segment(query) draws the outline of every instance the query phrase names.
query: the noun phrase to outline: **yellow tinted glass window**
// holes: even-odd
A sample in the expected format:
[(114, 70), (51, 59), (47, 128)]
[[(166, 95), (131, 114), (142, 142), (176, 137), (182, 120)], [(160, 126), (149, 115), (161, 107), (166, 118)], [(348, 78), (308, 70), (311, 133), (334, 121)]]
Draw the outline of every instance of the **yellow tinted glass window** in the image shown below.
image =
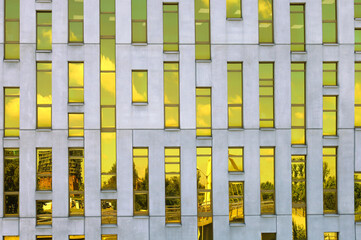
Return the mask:
[(146, 43), (147, 41), (147, 0), (132, 0), (131, 4), (132, 26), (132, 42), (135, 43)]
[(211, 88), (196, 88), (196, 120), (197, 136), (211, 136), (212, 132), (211, 130), (212, 126), (212, 119), (211, 114), (212, 116), (211, 103)]
[(260, 148), (260, 166), (261, 200), (261, 214), (275, 214), (275, 170), (274, 166), (275, 162), (274, 152), (274, 148)]
[(6, 87), (5, 89), (4, 87), (4, 137), (19, 137), (20, 112), (20, 92), (19, 88), (10, 88)]
[(258, 8), (259, 28), (259, 42), (262, 43), (273, 43), (273, 0), (259, 0), (258, 3)]
[(51, 50), (52, 48), (52, 13), (50, 12), (42, 11), (38, 11), (37, 14), (37, 50)]
[(354, 18), (361, 18), (361, 0), (354, 0)]
[(325, 232), (324, 235), (324, 240), (338, 240), (338, 233), (336, 232)]
[(180, 124), (179, 123), (179, 68), (179, 63), (175, 62), (164, 62), (164, 114), (165, 128), (179, 128)]
[(355, 97), (355, 127), (361, 127), (361, 63), (357, 62), (355, 64), (355, 93), (354, 91)]
[(37, 128), (51, 128), (52, 110), (52, 62), (37, 62)]
[(148, 164), (148, 148), (133, 148), (133, 185), (134, 209), (133, 211), (134, 215), (148, 215), (148, 210), (149, 202), (148, 204), (149, 194), (149, 187)]
[(5, 217), (17, 217), (19, 214), (19, 148), (4, 148), (4, 164), (3, 168), (4, 184), (4, 214)]
[(326, 86), (336, 86), (337, 84), (337, 63), (331, 62), (324, 62), (323, 65), (323, 85)]
[(107, 235), (102, 235), (101, 240), (117, 240), (117, 235), (109, 234), (105, 234)]
[(68, 33), (68, 40), (70, 43), (83, 42), (83, 20), (84, 16), (83, 11), (83, 0), (69, 0), (68, 3), (68, 24), (69, 28)]
[(102, 190), (115, 190), (117, 186), (116, 183), (116, 133), (111, 131), (112, 132), (103, 131), (105, 132), (101, 132), (101, 160), (102, 158), (101, 165), (101, 184)]
[(69, 100), (68, 98), (69, 103), (79, 103), (84, 102), (84, 63), (82, 62), (69, 62), (68, 65), (68, 72), (69, 86), (69, 90), (68, 94)]
[(290, 7), (291, 28), (291, 51), (301, 51), (301, 52), (305, 51), (305, 15), (304, 17), (305, 11), (305, 5), (303, 4), (291, 4)]
[(337, 135), (337, 97), (335, 96), (323, 96), (323, 135)]
[(355, 31), (355, 50), (356, 52), (360, 52), (361, 50), (361, 29), (356, 28)]
[(241, 0), (227, 0), (226, 3), (227, 14), (227, 18), (240, 18), (242, 17), (242, 13), (241, 6), (242, 5)]
[(82, 113), (69, 113), (68, 115), (69, 137), (83, 137), (84, 135), (84, 114)]
[(117, 200), (115, 199), (109, 199), (105, 200), (101, 200), (101, 224), (117, 224)]
[(322, 16), (323, 36), (323, 42), (326, 43), (336, 43), (337, 41), (337, 15), (336, 0), (322, 0)]
[(5, 10), (4, 23), (4, 59), (20, 59), (20, 49), (19, 45), (20, 37), (20, 0), (5, 0), (4, 3)]
[(69, 148), (68, 164), (69, 166), (68, 172), (69, 174), (69, 216), (84, 216), (84, 180), (85, 182), (84, 175), (84, 148)]
[(36, 190), (41, 191), (51, 191), (52, 189), (52, 149), (40, 148), (38, 149), (37, 150), (37, 179)]
[(273, 63), (260, 63), (259, 66), (259, 100), (260, 122), (260, 126), (261, 128), (265, 127), (274, 128), (274, 84)]
[(170, 3), (164, 3), (163, 6), (163, 50), (166, 51), (178, 51), (179, 49), (178, 45), (179, 45), (178, 14), (178, 4)]
[(227, 77), (228, 85), (227, 83), (228, 95), (228, 128), (243, 128), (243, 93), (242, 70), (242, 63), (237, 63), (227, 62)]
[(210, 47), (210, 1), (208, 0), (195, 0), (195, 54), (196, 60), (206, 60), (211, 58)]
[(325, 214), (337, 214), (337, 149), (334, 147), (324, 147), (323, 150), (323, 210)]
[(148, 102), (148, 74), (146, 70), (133, 70), (132, 73), (132, 102), (135, 103), (144, 103)]
[(37, 219), (36, 224), (39, 225), (51, 225), (52, 223), (52, 201), (50, 200), (36, 200), (36, 209)]
[(243, 223), (244, 221), (244, 182), (229, 182), (229, 222), (239, 222)]
[(228, 171), (232, 171), (241, 172), (243, 171), (243, 147), (229, 147), (228, 150)]

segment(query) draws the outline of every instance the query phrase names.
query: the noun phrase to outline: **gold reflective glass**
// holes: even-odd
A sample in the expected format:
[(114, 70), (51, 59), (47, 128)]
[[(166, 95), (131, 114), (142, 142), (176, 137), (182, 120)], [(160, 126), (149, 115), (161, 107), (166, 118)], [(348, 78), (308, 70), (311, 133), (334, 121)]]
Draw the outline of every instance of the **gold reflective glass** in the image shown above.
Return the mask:
[(228, 171), (233, 172), (243, 172), (243, 147), (229, 147), (228, 150)]
[(117, 200), (113, 199), (101, 200), (101, 224), (117, 224)]
[(354, 0), (354, 18), (361, 18), (361, 0)]
[(36, 212), (37, 216), (36, 221), (36, 225), (51, 225), (52, 223), (52, 201), (50, 200), (36, 200)]
[(337, 15), (336, 0), (322, 0), (322, 16), (323, 36), (323, 43), (336, 43), (337, 41)]
[(357, 28), (355, 30), (355, 52), (360, 52), (361, 50), (361, 29)]
[(69, 174), (69, 216), (84, 216), (84, 182), (85, 181), (84, 176), (84, 148), (69, 148), (69, 158), (68, 156), (69, 166), (68, 172)]
[(243, 128), (243, 93), (242, 70), (242, 63), (228, 62), (227, 65), (227, 79), (228, 85), (227, 83), (228, 95), (228, 128)]
[(19, 236), (4, 236), (4, 240), (19, 240)]
[(83, 10), (83, 0), (69, 0), (68, 3), (68, 24), (69, 29), (68, 34), (68, 40), (70, 43), (83, 42), (83, 21), (84, 17)]
[(227, 15), (226, 13), (227, 18), (241, 18), (242, 16), (242, 12), (241, 7), (242, 9), (242, 4), (241, 0), (228, 0), (226, 1), (226, 5)]
[(197, 127), (196, 134), (198, 136), (211, 136), (212, 132), (212, 119), (211, 98), (211, 88), (196, 87), (196, 129)]
[(132, 0), (131, 3), (132, 26), (132, 42), (135, 43), (146, 43), (147, 41), (147, 0)]
[(180, 124), (179, 123), (179, 66), (179, 62), (164, 62), (164, 114), (165, 128), (179, 128)]
[(52, 62), (37, 62), (37, 128), (51, 128), (52, 110)]
[(133, 148), (133, 203), (134, 207), (133, 214), (136, 215), (148, 215), (149, 203), (148, 204), (149, 194), (149, 187), (148, 158), (148, 148), (144, 147), (145, 148)]
[(324, 147), (323, 150), (323, 208), (324, 214), (337, 214), (337, 151), (336, 147)]
[(176, 3), (163, 3), (163, 51), (178, 51), (179, 49), (179, 38), (178, 19), (178, 4)]
[(19, 214), (19, 149), (13, 148), (12, 149), (8, 148), (4, 148), (4, 166), (3, 170), (4, 182), (4, 198), (3, 202), (4, 206), (4, 217), (17, 217)]
[(306, 112), (305, 109), (305, 63), (291, 63), (291, 144), (306, 144), (305, 117)]
[(40, 148), (36, 150), (37, 158), (37, 179), (36, 190), (39, 191), (51, 191), (52, 189), (52, 149), (50, 148)]
[(337, 97), (335, 96), (323, 96), (323, 135), (337, 135)]
[(84, 63), (82, 62), (69, 62), (68, 65), (68, 72), (69, 88), (68, 99), (69, 103), (80, 103), (84, 102)]
[(303, 240), (307, 239), (307, 234), (306, 225), (307, 221), (306, 200), (306, 169), (305, 156), (292, 156), (291, 164), (292, 174), (292, 218), (293, 236), (293, 240)]
[(100, 92), (101, 90), (101, 101), (101, 105), (109, 105), (109, 106), (113, 105), (115, 106), (116, 99), (115, 92), (116, 83), (115, 80), (115, 72), (102, 72), (101, 75), (100, 83), (101, 87)]
[(114, 132), (101, 132), (101, 189), (104, 190), (116, 190), (117, 185), (116, 184), (116, 133)]
[(276, 240), (276, 233), (262, 233), (261, 237), (262, 235), (262, 240)]
[(117, 240), (117, 235), (113, 234), (105, 234), (104, 236), (104, 233), (101, 237), (101, 240)]
[(20, 111), (20, 92), (19, 88), (13, 88), (8, 87), (4, 88), (4, 137), (19, 137)]
[(336, 86), (337, 84), (337, 63), (335, 62), (324, 62), (323, 65), (323, 85), (326, 86)]
[(244, 182), (229, 182), (229, 221), (230, 223), (239, 222), (244, 223)]
[(43, 235), (39, 236), (36, 236), (36, 240), (52, 240), (52, 236), (50, 235)]
[(355, 217), (355, 221), (357, 222), (361, 222), (361, 172), (355, 172), (354, 177), (354, 201)]
[(325, 232), (324, 235), (324, 240), (338, 240), (338, 233), (336, 232)]
[(19, 46), (20, 38), (20, 0), (5, 0), (4, 4), (5, 9), (4, 14), (5, 12), (4, 21), (4, 59), (20, 59), (20, 44)]
[(195, 0), (195, 56), (196, 60), (208, 60), (211, 58), (210, 39), (210, 0)]
[(180, 147), (166, 147), (165, 150), (165, 207), (166, 223), (181, 223), (181, 192), (180, 169)]
[(69, 137), (83, 137), (84, 135), (84, 114), (82, 113), (69, 113), (68, 116), (68, 124), (69, 128), (68, 131)]
[(85, 240), (85, 236), (83, 235), (69, 235), (69, 240)]
[(274, 148), (260, 148), (260, 177), (261, 199), (261, 214), (275, 214), (275, 170), (274, 166), (275, 162)]
[(148, 74), (146, 70), (133, 70), (132, 73), (132, 102), (135, 103), (144, 103), (148, 102)]
[(37, 50), (51, 50), (52, 48), (52, 12), (42, 11), (37, 11), (36, 15), (37, 17)]
[(258, 8), (259, 28), (259, 43), (273, 43), (273, 0), (258, 0)]
[(354, 93), (355, 97), (355, 106), (354, 104), (355, 110), (355, 127), (361, 127), (361, 63), (356, 62), (355, 65), (355, 89)]
[(197, 204), (198, 208), (197, 212), (198, 218), (198, 239), (206, 240), (213, 239), (213, 221), (212, 214), (213, 216), (212, 197), (212, 147), (197, 147)]
[(274, 75), (273, 70), (274, 72), (274, 63), (259, 63), (259, 100), (260, 122), (260, 128), (274, 128)]
[(305, 51), (305, 5), (303, 4), (291, 4), (290, 6), (291, 30), (291, 51), (297, 51), (301, 52)]

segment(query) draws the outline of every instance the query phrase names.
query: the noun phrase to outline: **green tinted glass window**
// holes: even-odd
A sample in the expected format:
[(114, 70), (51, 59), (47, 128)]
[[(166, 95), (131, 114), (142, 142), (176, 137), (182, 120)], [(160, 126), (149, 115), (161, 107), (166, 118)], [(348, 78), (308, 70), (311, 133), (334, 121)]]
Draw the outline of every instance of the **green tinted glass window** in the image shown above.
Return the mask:
[(227, 83), (228, 97), (228, 128), (243, 128), (243, 93), (242, 70), (242, 63), (228, 62), (227, 65), (227, 77), (228, 85)]
[(323, 36), (323, 43), (336, 43), (337, 41), (337, 7), (336, 0), (322, 0), (322, 16)]
[(69, 43), (83, 42), (83, 21), (84, 17), (83, 10), (83, 0), (68, 0), (68, 28), (69, 26), (68, 33), (68, 39)]
[(52, 124), (52, 62), (37, 62), (37, 100), (37, 128), (51, 128)]
[(290, 7), (291, 28), (291, 51), (298, 51), (302, 52), (305, 51), (305, 5), (303, 4), (291, 4)]
[(163, 49), (165, 52), (170, 51), (178, 51), (179, 49), (179, 44), (178, 13), (178, 4), (170, 3), (164, 3), (163, 6)]
[(259, 102), (260, 124), (260, 128), (274, 128), (274, 75), (273, 70), (274, 72), (274, 63), (260, 63), (259, 66)]
[(241, 18), (242, 16), (242, 1), (240, 0), (227, 0), (226, 2), (227, 18)]
[(179, 112), (179, 62), (164, 62), (164, 122), (165, 128), (179, 128), (180, 125)]
[(68, 99), (69, 103), (80, 103), (84, 102), (84, 63), (82, 62), (69, 62), (68, 65), (68, 76), (69, 86)]
[(4, 3), (5, 10), (4, 23), (4, 59), (20, 59), (20, 44), (19, 46), (20, 38), (20, 0), (5, 0)]
[(20, 92), (19, 88), (4, 87), (4, 137), (19, 137), (20, 119)]
[(211, 136), (212, 132), (211, 127), (212, 129), (212, 122), (211, 95), (211, 88), (202, 88), (198, 87), (197, 89), (196, 87), (196, 128), (197, 128), (196, 132), (197, 136)]
[(273, 0), (258, 0), (258, 8), (259, 28), (259, 43), (273, 43)]
[(147, 0), (132, 0), (131, 2), (132, 28), (132, 42), (135, 43), (146, 43), (147, 41)]
[(337, 214), (337, 151), (336, 147), (324, 147), (323, 150), (323, 210), (324, 214)]
[(37, 50), (51, 50), (52, 48), (52, 13), (48, 11), (37, 11), (36, 15), (37, 17)]
[(195, 0), (195, 54), (196, 60), (207, 60), (211, 58), (210, 43), (210, 1), (208, 0)]
[(324, 62), (323, 65), (323, 85), (326, 86), (336, 86), (337, 84), (337, 63), (333, 62)]

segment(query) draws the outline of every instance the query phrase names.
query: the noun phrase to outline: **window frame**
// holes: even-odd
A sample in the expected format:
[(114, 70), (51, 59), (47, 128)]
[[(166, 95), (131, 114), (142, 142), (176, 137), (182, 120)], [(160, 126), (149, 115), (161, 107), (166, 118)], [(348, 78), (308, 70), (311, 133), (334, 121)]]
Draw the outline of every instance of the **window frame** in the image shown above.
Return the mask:
[[(244, 98), (244, 89), (243, 67), (243, 62), (232, 61), (228, 61), (227, 64), (227, 98), (229, 97), (229, 90), (228, 92), (229, 84), (229, 78), (228, 73), (231, 72), (240, 72), (241, 76), (240, 83), (241, 81), (241, 86), (242, 90), (240, 94), (241, 96), (242, 102), (241, 104), (237, 103), (234, 103), (230, 104), (227, 99), (227, 115), (228, 129), (242, 129), (244, 126), (244, 107), (243, 102)], [(230, 109), (230, 108), (235, 107), (241, 108), (242, 117), (241, 120), (241, 124), (238, 126), (230, 126), (230, 113), (229, 115)], [(228, 65), (231, 64), (240, 64), (241, 68), (241, 70), (232, 70), (228, 69)]]
[[(36, 97), (36, 129), (52, 129), (53, 111), (52, 107), (52, 103), (53, 101), (51, 99), (51, 104), (38, 104), (37, 89), (38, 81), (37, 75), (35, 85), (36, 93), (35, 99)], [(51, 95), (53, 98), (53, 86), (52, 81), (53, 83), (53, 77), (52, 70), (53, 66), (52, 61), (36, 61), (36, 76), (38, 73), (39, 72), (50, 72), (51, 74)], [(50, 123), (50, 127), (39, 127), (39, 121), (38, 114), (39, 108), (50, 108), (50, 118), (51, 116)], [(51, 64), (51, 70), (38, 70), (38, 63), (44, 63)]]
[[(259, 72), (260, 70), (260, 65), (263, 64), (272, 64), (272, 100), (273, 104), (272, 119), (272, 126), (270, 127), (261, 127), (261, 121), (268, 121), (271, 119), (261, 119), (261, 111), (260, 107), (261, 105), (259, 100), (259, 128), (262, 129), (275, 128), (276, 117), (275, 114), (275, 62), (270, 62), (266, 61), (264, 62), (259, 62)], [(264, 81), (270, 81), (270, 79), (266, 79), (262, 78), (262, 80), (259, 74), (259, 94), (258, 96), (260, 101), (261, 97), (261, 96), (264, 98), (269, 98), (270, 96), (271, 95), (261, 95), (260, 93), (261, 83), (260, 85), (261, 80)], [(271, 87), (266, 85), (265, 87)]]
[[(228, 173), (244, 173), (244, 146), (229, 146), (228, 149)], [(229, 161), (231, 160), (229, 160), (231, 156), (233, 156), (241, 158), (241, 166), (242, 170), (238, 171), (233, 171), (229, 169)], [(231, 149), (242, 149), (242, 155), (230, 155), (230, 154), (229, 150)]]
[[(177, 2), (163, 2), (162, 8), (163, 20), (163, 52), (169, 53), (176, 52), (176, 53), (179, 52), (179, 3)], [(176, 13), (177, 15), (177, 34), (178, 42), (168, 42), (164, 41), (164, 37), (165, 33), (164, 28), (164, 13)], [(173, 51), (171, 50), (164, 50), (164, 45), (166, 44), (176, 44), (177, 46), (177, 50)], [(177, 11), (165, 11), (164, 8), (165, 5), (176, 5), (177, 7)]]
[[(68, 104), (84, 104), (84, 61), (68, 61), (67, 70), (68, 68), (68, 96), (67, 101), (68, 99)], [(70, 85), (70, 69), (69, 65), (72, 64), (82, 64), (83, 74), (82, 85), (81, 87), (73, 86)], [(83, 101), (79, 102), (74, 101), (70, 101), (70, 89), (75, 89), (73, 88), (78, 89), (82, 89), (82, 95)]]
[[(226, 20), (242, 20), (242, 0), (238, 0), (239, 2), (240, 17), (232, 17), (228, 16), (228, 0), (226, 0)], [(238, 6), (238, 3), (237, 4)]]
[[(327, 157), (334, 157), (335, 159), (335, 174), (336, 182), (335, 180), (336, 187), (334, 188), (325, 188), (323, 185), (323, 199), (322, 203), (323, 209), (323, 215), (338, 214), (339, 210), (338, 203), (338, 162), (338, 147), (336, 146), (323, 146), (322, 148), (322, 152), (325, 148), (331, 149), (335, 149), (335, 155), (325, 155), (323, 152), (322, 157), (322, 161), (323, 165), (325, 162), (324, 158)], [(327, 213), (324, 208), (325, 204), (324, 200), (325, 192), (331, 193), (335, 193), (335, 201), (336, 199), (335, 206), (336, 210), (329, 210)], [(322, 172), (324, 175), (324, 168)]]
[[(326, 72), (335, 72), (336, 77), (335, 81), (335, 85), (331, 84), (326, 85), (324, 81), (324, 79), (323, 79), (322, 83), (323, 81), (323, 87), (328, 86), (333, 86), (337, 87), (339, 82), (338, 75), (338, 62), (336, 61), (323, 61), (323, 75)], [(324, 69), (324, 66), (328, 64), (335, 64), (335, 70), (330, 70)]]
[[(84, 190), (83, 191), (77, 190), (70, 191), (70, 181), (68, 181), (68, 206), (68, 217), (80, 217), (85, 216), (85, 171), (85, 154), (84, 147), (68, 147), (68, 157), (67, 172), (67, 176), (69, 180), (70, 174), (70, 160), (75, 158), (77, 159), (82, 158), (84, 167), (83, 171), (84, 173), (83, 182), (83, 186)], [(83, 209), (81, 214), (77, 214), (71, 213), (70, 199), (72, 194), (75, 195), (83, 195)], [(81, 155), (83, 156), (71, 156), (70, 153), (71, 150), (81, 150), (83, 154)]]
[[(244, 212), (245, 206), (244, 208), (245, 204), (244, 203), (245, 199), (244, 194), (245, 196), (244, 185), (244, 181), (229, 181), (228, 194), (228, 198), (229, 216), (229, 224), (238, 223), (245, 223), (245, 216)], [(243, 218), (240, 220), (230, 220), (231, 214), (230, 207), (231, 203), (230, 199), (241, 199), (242, 205), (242, 214)], [(230, 188), (231, 184), (240, 184), (242, 190), (242, 194), (240, 195), (230, 195)]]
[[(3, 51), (3, 59), (6, 60), (20, 60), (20, 33), (21, 35), (20, 28), (20, 0), (17, 0), (16, 4), (18, 4), (19, 12), (19, 18), (13, 18), (7, 19), (6, 12), (7, 7), (6, 4), (7, 0), (4, 0), (4, 27), (3, 31), (4, 36)], [(6, 26), (8, 22), (18, 22), (18, 32), (19, 36), (18, 41), (6, 41), (7, 36), (6, 31), (7, 27)], [(19, 49), (18, 52), (18, 58), (6, 58), (6, 45), (8, 45), (8, 44), (12, 45), (13, 44), (17, 44)], [(15, 4), (15, 1), (13, 1), (11, 2)]]
[[(20, 87), (5, 87), (4, 85), (3, 90), (4, 101), (3, 104), (3, 112), (4, 110), (3, 117), (3, 136), (4, 138), (9, 137), (14, 137), (19, 138), (20, 136)], [(17, 97), (19, 100), (19, 117), (18, 122), (19, 128), (10, 128), (6, 126), (6, 120), (5, 122), (6, 116), (6, 98), (8, 97), (13, 98)], [(11, 130), (18, 130), (19, 133), (18, 136), (7, 136), (6, 131), (10, 129)], [(19, 93), (18, 95), (12, 94), (14, 95), (10, 95), (6, 94), (6, 90), (9, 89), (18, 89)]]
[[(131, 97), (132, 101), (132, 105), (138, 105), (148, 104), (149, 102), (149, 94), (148, 77), (148, 70), (146, 69), (132, 69), (132, 77), (131, 81), (132, 85)], [(133, 94), (134, 83), (133, 72), (137, 72), (146, 73), (146, 90), (147, 88), (146, 95), (146, 100), (144, 101), (134, 101), (134, 92)]]
[[(261, 185), (262, 183), (260, 178), (260, 215), (263, 216), (273, 216), (277, 215), (276, 202), (277, 201), (276, 197), (276, 147), (274, 146), (260, 146), (259, 150), (260, 152), (260, 172), (261, 170), (261, 158), (264, 157), (272, 157), (273, 159), (273, 177), (274, 185), (273, 189), (269, 190), (264, 189), (263, 191)], [(262, 193), (267, 193), (268, 190), (269, 192), (269, 193), (273, 194), (274, 201), (273, 202), (273, 212), (262, 212)], [(273, 149), (273, 155), (262, 155), (261, 153), (261, 149)]]
[[(48, 226), (52, 226), (52, 219), (53, 221), (52, 212), (53, 214), (52, 200), (35, 200), (36, 205), (35, 203), (36, 209), (35, 208), (36, 220), (36, 226), (44, 226), (42, 225)], [(42, 203), (42, 202), (47, 204), (50, 203), (51, 203), (51, 214), (39, 214), (38, 211), (38, 203)], [(46, 223), (41, 223), (40, 224), (40, 219), (43, 218), (47, 219)], [(47, 223), (48, 221), (51, 223)]]
[[(149, 147), (136, 146), (138, 147), (132, 147), (132, 162), (134, 167), (134, 158), (142, 158), (146, 157), (147, 158), (148, 176), (148, 180), (147, 178), (148, 184), (148, 190), (136, 190), (134, 187), (134, 176), (132, 173), (133, 177), (133, 216), (149, 216)], [(136, 211), (135, 206), (135, 197), (137, 194), (142, 195), (146, 195), (147, 197), (147, 210), (143, 213), (139, 211)], [(147, 155), (134, 155), (134, 149), (147, 149)]]
[[(83, 9), (82, 19), (70, 19), (70, 13), (69, 9), (70, 5), (69, 2), (75, 0), (68, 0), (68, 9), (67, 7), (68, 13), (68, 43), (73, 44), (79, 44), (84, 43), (84, 0), (83, 1), (82, 3)], [(70, 41), (70, 23), (72, 22), (81, 22), (82, 24), (82, 41)]]
[[(53, 42), (51, 39), (51, 44), (50, 42), (51, 48), (49, 49), (39, 49), (38, 46), (38, 33), (39, 27), (50, 27), (51, 29), (51, 34), (53, 33), (52, 28), (52, 16), (53, 18), (52, 10), (36, 10), (36, 45), (36, 52), (52, 52), (52, 46)], [(51, 24), (47, 24), (41, 25), (43, 24), (38, 24), (38, 13), (50, 13), (51, 15)], [(51, 38), (52, 40), (52, 35)]]
[[(325, 20), (324, 21), (322, 12), (321, 12), (322, 24), (322, 35), (323, 35), (324, 28), (323, 25), (325, 23), (335, 23), (335, 42), (325, 42), (322, 36), (322, 43), (324, 45), (331, 44), (338, 44), (338, 13), (337, 8), (338, 2), (337, 0), (333, 0), (335, 1), (335, 20)], [(321, 1), (321, 3), (321, 11), (322, 11), (323, 6)]]
[[(195, 90), (196, 97), (195, 95), (196, 105), (195, 103), (196, 109), (196, 115), (195, 113), (196, 121), (196, 136), (197, 138), (202, 137), (212, 137), (212, 101), (212, 87), (196, 87), (196, 92)], [(197, 103), (198, 97), (202, 97), (201, 98), (205, 97), (209, 97), (210, 107), (210, 117), (209, 115), (210, 121), (210, 126), (208, 127), (198, 127), (197, 120), (198, 116), (197, 115)], [(201, 95), (197, 94), (197, 90), (199, 89), (209, 89), (209, 95)], [(202, 129), (209, 130), (210, 132), (210, 134), (206, 135), (199, 135), (198, 133), (198, 129)]]
[[(52, 169), (50, 174), (44, 173), (46, 174), (42, 173), (42, 174), (38, 172), (38, 155), (39, 151), (44, 150), (50, 150), (51, 154), (51, 168), (53, 165), (53, 160), (52, 151), (52, 147), (37, 147), (36, 150), (36, 177), (35, 181), (36, 191), (39, 192), (52, 192), (53, 188), (52, 179), (53, 181), (52, 174)], [(38, 188), (38, 186), (37, 181), (39, 177), (50, 177), (51, 179), (51, 188), (48, 190), (42, 190)]]
[[(136, 0), (131, 0), (131, 43), (137, 45), (137, 44), (142, 45), (147, 45), (148, 41), (148, 25), (147, 20), (148, 22), (148, 0), (144, 0), (146, 1), (146, 14), (145, 19), (133, 19), (132, 11), (133, 5), (133, 1), (135, 1)], [(134, 41), (133, 36), (134, 29), (133, 28), (133, 24), (138, 22), (145, 23), (145, 40), (144, 42), (140, 41)]]
[[(180, 129), (180, 98), (181, 100), (180, 91), (180, 66), (179, 62), (168, 61), (164, 61), (163, 64), (163, 80), (164, 88), (163, 92), (164, 112), (164, 128), (167, 129)], [(165, 90), (166, 82), (165, 73), (168, 72), (177, 72), (178, 76), (178, 87), (177, 85), (178, 91), (178, 104), (166, 104), (164, 100), (165, 100)], [(171, 108), (177, 107), (178, 109), (178, 126), (176, 127), (167, 127), (166, 124), (166, 108), (168, 107), (173, 107)], [(176, 70), (165, 70), (164, 64), (177, 64), (178, 69)]]
[[(272, 1), (272, 20), (260, 20), (259, 17), (259, 2), (265, 0), (258, 0), (258, 18), (258, 41), (259, 45), (266, 45), (270, 44), (273, 45), (275, 41), (274, 23), (274, 0), (270, 0)], [(270, 23), (272, 26), (272, 41), (270, 42), (261, 42), (260, 35), (260, 24), (262, 23)]]
[[(4, 218), (9, 217), (19, 217), (20, 211), (20, 186), (20, 149), (18, 148), (3, 148), (3, 180), (4, 178), (3, 185), (3, 214)], [(12, 159), (17, 160), (18, 169), (19, 173), (18, 180), (19, 184), (18, 188), (19, 190), (17, 191), (6, 191), (5, 182), (5, 165), (6, 159)], [(17, 209), (17, 214), (7, 214), (6, 211), (6, 200), (5, 202), (6, 196), (10, 196), (17, 196), (17, 200), (18, 204)], [(18, 155), (17, 156), (15, 155), (8, 156), (4, 153), (7, 151), (17, 151)]]
[[(295, 3), (291, 2), (290, 5), (290, 21), (291, 23), (292, 24), (292, 14), (302, 13), (303, 17), (303, 36), (304, 34), (303, 42), (292, 42), (292, 29), (290, 29), (291, 45), (291, 52), (306, 52), (306, 19), (305, 15), (306, 11), (306, 4), (304, 3)], [(292, 49), (292, 45), (302, 45), (303, 49), (303, 51), (293, 51)], [(293, 11), (291, 10), (291, 6), (301, 6), (303, 7), (303, 11)], [(293, 26), (291, 25), (291, 27)]]
[[(84, 138), (84, 113), (82, 112), (68, 112), (68, 137), (71, 138)], [(70, 115), (82, 115), (83, 117), (82, 126), (81, 128), (73, 127), (71, 129), (70, 124)], [(70, 131), (72, 130), (81, 130), (82, 132), (82, 136), (70, 136)]]
[[(117, 210), (117, 199), (100, 199), (101, 217), (101, 226), (108, 225), (117, 225), (117, 215), (118, 217)], [(115, 210), (116, 214), (115, 217), (109, 214), (104, 214), (103, 210), (103, 204), (107, 202), (107, 203), (115, 201)], [(103, 220), (107, 217), (112, 218), (109, 220), (113, 221), (110, 223), (105, 223), (105, 220)], [(113, 222), (115, 219), (115, 223), (113, 223)]]
[[(322, 129), (323, 137), (332, 136), (338, 136), (338, 104), (339, 100), (338, 99), (338, 95), (323, 95), (323, 103), (322, 110), (323, 116), (322, 116), (324, 119), (324, 114), (328, 112), (334, 112), (335, 114), (335, 134), (325, 134), (324, 131), (324, 123), (322, 120)], [(324, 98), (332, 98), (330, 97), (334, 97), (336, 102), (335, 106), (336, 104), (335, 110), (325, 110), (324, 107)]]

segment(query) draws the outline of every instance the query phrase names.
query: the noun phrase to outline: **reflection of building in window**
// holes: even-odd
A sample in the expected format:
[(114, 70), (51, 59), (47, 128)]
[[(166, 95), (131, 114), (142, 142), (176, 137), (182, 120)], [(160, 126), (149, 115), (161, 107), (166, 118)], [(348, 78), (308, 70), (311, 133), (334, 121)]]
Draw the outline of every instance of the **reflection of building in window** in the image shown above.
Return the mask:
[(198, 239), (201, 240), (213, 239), (213, 218), (212, 195), (212, 147), (197, 147), (197, 202), (198, 228)]
[(204, 136), (204, 137), (213, 135), (212, 134), (212, 119), (211, 98), (211, 88), (207, 87), (197, 87), (196, 90), (196, 135), (199, 136)]
[(195, 56), (196, 60), (207, 60), (211, 59), (210, 35), (210, 0), (195, 0)]
[(244, 223), (244, 182), (229, 182), (229, 222), (232, 223), (238, 223), (236, 222)]
[(304, 156), (292, 156), (291, 162), (292, 178), (292, 220), (293, 240), (302, 240), (307, 239), (307, 230), (306, 225), (307, 221), (306, 200), (306, 161), (305, 163), (306, 157)]
[(51, 225), (52, 223), (52, 201), (50, 200), (36, 200), (36, 225)]
[(148, 155), (148, 147), (134, 147), (133, 150), (133, 201), (134, 207), (133, 215), (149, 215), (149, 190)]
[(179, 62), (164, 62), (164, 122), (165, 128), (180, 128), (180, 119), (179, 121), (180, 116), (179, 101)]
[(361, 222), (361, 172), (356, 172), (354, 176), (355, 181), (354, 184), (354, 196), (355, 220), (357, 222)]
[(262, 233), (262, 240), (276, 240), (276, 233)]
[(227, 77), (228, 85), (227, 83), (228, 95), (228, 128), (243, 128), (243, 93), (242, 70), (242, 63), (232, 62), (227, 62)]
[(274, 128), (274, 63), (259, 63), (259, 100), (260, 122), (260, 128)]
[(261, 147), (260, 150), (260, 178), (261, 200), (261, 214), (264, 215), (271, 214), (275, 214), (275, 174), (274, 170), (275, 158), (275, 149), (272, 147)]
[(165, 52), (174, 51), (178, 51), (179, 49), (179, 40), (178, 19), (178, 3), (163, 3), (163, 51)]
[(338, 233), (336, 232), (325, 232), (324, 235), (324, 240), (338, 240)]
[(20, 113), (20, 92), (19, 88), (5, 87), (4, 90), (4, 137), (19, 137)]
[(11, 149), (5, 148), (4, 151), (4, 217), (17, 217), (19, 214), (19, 149), (14, 149), (16, 148)]
[(259, 33), (259, 43), (273, 43), (273, 0), (259, 0), (258, 3)]
[(36, 189), (39, 191), (51, 191), (52, 189), (52, 149), (44, 149), (40, 148), (38, 149), (37, 150), (37, 184)]
[(115, 199), (109, 199), (104, 200), (101, 200), (101, 224), (117, 224), (117, 200)]
[(165, 211), (166, 223), (181, 223), (181, 180), (180, 173), (181, 169), (180, 168), (180, 147), (166, 147), (165, 150)]
[(228, 171), (231, 172), (243, 172), (243, 147), (229, 147), (228, 150)]
[(324, 214), (337, 214), (337, 158), (337, 147), (324, 147), (323, 150), (323, 210)]
[(69, 148), (69, 154), (68, 159), (69, 163), (68, 175), (69, 173), (69, 216), (80, 216), (84, 215), (84, 150), (80, 148)]

